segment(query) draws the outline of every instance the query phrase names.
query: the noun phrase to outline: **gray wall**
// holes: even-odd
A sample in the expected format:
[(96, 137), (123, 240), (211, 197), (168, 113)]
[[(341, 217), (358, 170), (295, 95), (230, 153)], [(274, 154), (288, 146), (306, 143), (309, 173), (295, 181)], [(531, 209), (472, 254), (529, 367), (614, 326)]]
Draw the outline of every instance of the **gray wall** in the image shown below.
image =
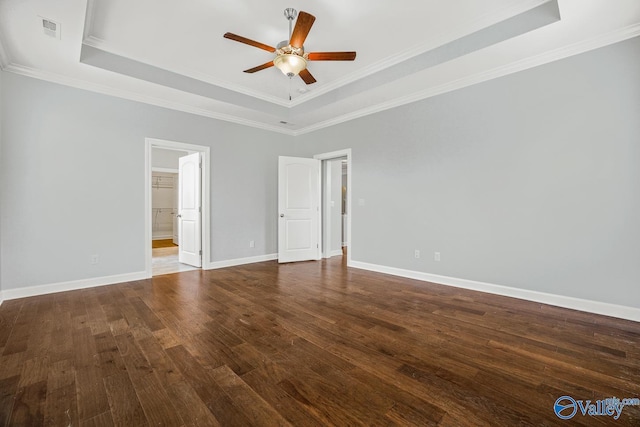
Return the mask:
[[(213, 262), (276, 252), (276, 184), (278, 155), (310, 155), (349, 147), (353, 149), (353, 241), (350, 248), (353, 260), (635, 307), (640, 307), (640, 199), (638, 192), (640, 153), (640, 39), (636, 39), (295, 138), (78, 90), (1, 72), (0, 187), (0, 282), (3, 290), (144, 270), (144, 137), (149, 137), (210, 146), (212, 158), (211, 198), (212, 202), (211, 234)], [(89, 265), (91, 253), (100, 253), (100, 265)], [(433, 251), (442, 252), (442, 262), (433, 262)], [(415, 260), (413, 250), (420, 249), (423, 257)]]
[[(211, 259), (215, 261), (276, 253), (277, 206), (276, 201), (277, 156), (295, 154), (294, 141), (291, 137), (84, 91), (4, 72), (2, 100), (2, 156), (0, 160), (0, 190), (1, 276), (3, 289), (8, 289), (144, 271), (145, 267), (144, 212), (144, 149), (147, 137), (211, 146), (212, 175), (211, 180)], [(90, 254), (100, 254), (100, 264), (90, 265)], [(249, 240), (255, 240), (255, 248), (249, 248)]]
[[(352, 147), (353, 165), (353, 241), (349, 249), (354, 260), (375, 264), (617, 304), (640, 308), (640, 166), (640, 37), (611, 46), (298, 137), (310, 154)], [(434, 262), (435, 251), (441, 252), (442, 262)], [(414, 259), (414, 248), (422, 251), (421, 259)], [(358, 206), (357, 199), (364, 199), (366, 205)]]

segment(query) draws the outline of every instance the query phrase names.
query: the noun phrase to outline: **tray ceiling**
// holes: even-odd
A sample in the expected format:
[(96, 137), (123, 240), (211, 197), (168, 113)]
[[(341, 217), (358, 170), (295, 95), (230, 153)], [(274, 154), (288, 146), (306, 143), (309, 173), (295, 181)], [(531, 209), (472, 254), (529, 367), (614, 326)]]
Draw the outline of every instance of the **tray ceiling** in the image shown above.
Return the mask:
[[(421, 0), (398, 2), (376, 0), (357, 2), (330, 0), (316, 1), (196, 0), (184, 3), (167, 0), (58, 0), (0, 0), (0, 66), (5, 70), (125, 98), (294, 135), (310, 131), (586, 51), (640, 34), (640, 3), (636, 0), (465, 0)], [(222, 38), (227, 30), (273, 46), (288, 38), (288, 24), (282, 13), (288, 6), (317, 16), (304, 47), (308, 51), (358, 51), (355, 62), (309, 62), (309, 69), (318, 82), (307, 86), (298, 76), (290, 80), (274, 67), (251, 75), (241, 71), (271, 60), (274, 54)], [(42, 17), (57, 23), (58, 38), (44, 33)]]

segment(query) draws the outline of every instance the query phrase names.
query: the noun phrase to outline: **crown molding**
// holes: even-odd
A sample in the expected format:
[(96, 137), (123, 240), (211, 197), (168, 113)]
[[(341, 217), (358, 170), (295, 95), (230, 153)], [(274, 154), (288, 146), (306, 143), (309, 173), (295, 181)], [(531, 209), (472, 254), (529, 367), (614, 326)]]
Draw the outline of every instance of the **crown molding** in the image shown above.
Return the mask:
[(640, 35), (640, 23), (638, 23), (604, 34), (531, 57), (447, 83), (402, 97), (397, 98), (311, 125), (294, 131), (294, 136), (301, 135), (390, 109), (476, 84), (545, 64), (629, 39)]
[(459, 25), (454, 28), (436, 35), (429, 41), (399, 52), (360, 70), (346, 75), (327, 84), (318, 89), (308, 93), (304, 96), (290, 101), (291, 108), (346, 85), (379, 72), (450, 42), (474, 33), (497, 23), (547, 3), (553, 0), (524, 0), (517, 4), (485, 14), (465, 25)]
[(2, 34), (0, 30), (0, 70), (5, 70), (7, 66), (11, 63), (10, 56), (8, 50), (5, 46), (4, 41), (3, 43), (4, 36), (3, 38)]
[[(348, 74), (330, 83), (324, 84), (317, 89), (306, 93), (302, 96), (289, 101), (235, 84), (226, 81), (214, 79), (209, 75), (192, 70), (182, 70), (170, 69), (150, 64), (172, 72), (248, 96), (288, 108), (293, 108), (332, 91), (378, 72), (445, 44), (451, 40), (455, 40), (483, 29), (514, 16), (555, 0), (522, 0), (516, 4), (487, 13), (472, 21), (441, 33), (437, 35), (429, 41), (397, 53), (356, 72)], [(118, 56), (127, 57), (123, 53), (115, 51), (106, 47), (106, 42), (98, 37), (91, 35), (95, 11), (94, 0), (88, 0), (85, 20), (83, 44)]]
[(80, 89), (134, 101), (169, 109), (211, 118), (223, 121), (293, 136), (293, 131), (264, 123), (239, 117), (195, 107), (180, 103), (140, 94), (126, 90), (119, 89), (95, 83), (88, 82), (77, 78), (72, 78), (58, 74), (35, 69), (17, 64), (10, 64), (5, 67), (5, 71)]
[(0, 64), (3, 70), (51, 82), (139, 102), (233, 123), (292, 136), (301, 135), (417, 101), (524, 70), (629, 39), (640, 35), (640, 22), (629, 26), (535, 56), (479, 73), (448, 83), (374, 105), (298, 129), (288, 129), (227, 114), (213, 112), (208, 110), (119, 89), (47, 72), (12, 63), (0, 37)]
[[(187, 72), (170, 70), (166, 70), (184, 75), (206, 83), (214, 85), (233, 91), (285, 107), (290, 107), (290, 101), (283, 100), (279, 98), (271, 96), (255, 91), (250, 90), (242, 86), (232, 84), (228, 82), (213, 79), (209, 76), (202, 73), (198, 73), (191, 70)], [(127, 57), (121, 53), (106, 48), (106, 41), (98, 37), (92, 35), (92, 30), (95, 14), (95, 0), (87, 0), (87, 4), (86, 9), (83, 32), (83, 39), (82, 44), (120, 56)]]
[(87, 0), (87, 4), (86, 8), (84, 24), (83, 29), (83, 40), (87, 39), (90, 35), (91, 31), (91, 27), (93, 23), (93, 19), (95, 15), (95, 0)]
[(292, 102), (278, 97), (249, 89), (243, 86), (230, 83), (230, 82), (213, 78), (209, 75), (192, 70), (183, 69), (169, 68), (155, 64), (143, 63), (134, 59), (129, 58), (121, 52), (108, 48), (106, 41), (97, 37), (87, 34), (83, 40), (82, 44), (105, 52), (116, 56), (129, 59), (151, 67), (159, 68), (166, 71), (197, 80), (205, 84), (215, 86), (258, 99), (283, 107), (288, 108), (292, 107)]
[(0, 70), (5, 70), (9, 63), (8, 56), (4, 47), (0, 38)]

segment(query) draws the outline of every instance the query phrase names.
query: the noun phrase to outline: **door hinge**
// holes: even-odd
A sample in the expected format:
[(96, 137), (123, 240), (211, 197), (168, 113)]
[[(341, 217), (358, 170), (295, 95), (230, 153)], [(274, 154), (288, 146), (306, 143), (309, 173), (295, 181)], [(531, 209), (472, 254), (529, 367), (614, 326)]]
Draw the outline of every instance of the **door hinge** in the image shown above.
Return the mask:
[(199, 255), (202, 256), (202, 250), (199, 250)]
[(203, 212), (202, 211), (200, 206), (199, 209), (199, 213)]
[(317, 244), (316, 247), (319, 248), (319, 244)]

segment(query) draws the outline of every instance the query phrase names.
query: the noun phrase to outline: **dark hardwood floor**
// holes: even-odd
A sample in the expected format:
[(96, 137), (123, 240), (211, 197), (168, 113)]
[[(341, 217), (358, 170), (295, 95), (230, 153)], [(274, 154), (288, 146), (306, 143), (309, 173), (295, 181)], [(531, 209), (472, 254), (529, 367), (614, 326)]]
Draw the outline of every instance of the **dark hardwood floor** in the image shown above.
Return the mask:
[(640, 324), (540, 304), (345, 268), (338, 257), (328, 261), (280, 265), (268, 262), (210, 271), (193, 271), (134, 282), (3, 302), (0, 312), (0, 425), (106, 426), (169, 425), (235, 426), (262, 425), (327, 426), (388, 425), (492, 426), (543, 425), (640, 425), (640, 406), (625, 406), (620, 417), (577, 415), (564, 422), (554, 414), (554, 401), (564, 395), (590, 402), (611, 397), (640, 397)]

